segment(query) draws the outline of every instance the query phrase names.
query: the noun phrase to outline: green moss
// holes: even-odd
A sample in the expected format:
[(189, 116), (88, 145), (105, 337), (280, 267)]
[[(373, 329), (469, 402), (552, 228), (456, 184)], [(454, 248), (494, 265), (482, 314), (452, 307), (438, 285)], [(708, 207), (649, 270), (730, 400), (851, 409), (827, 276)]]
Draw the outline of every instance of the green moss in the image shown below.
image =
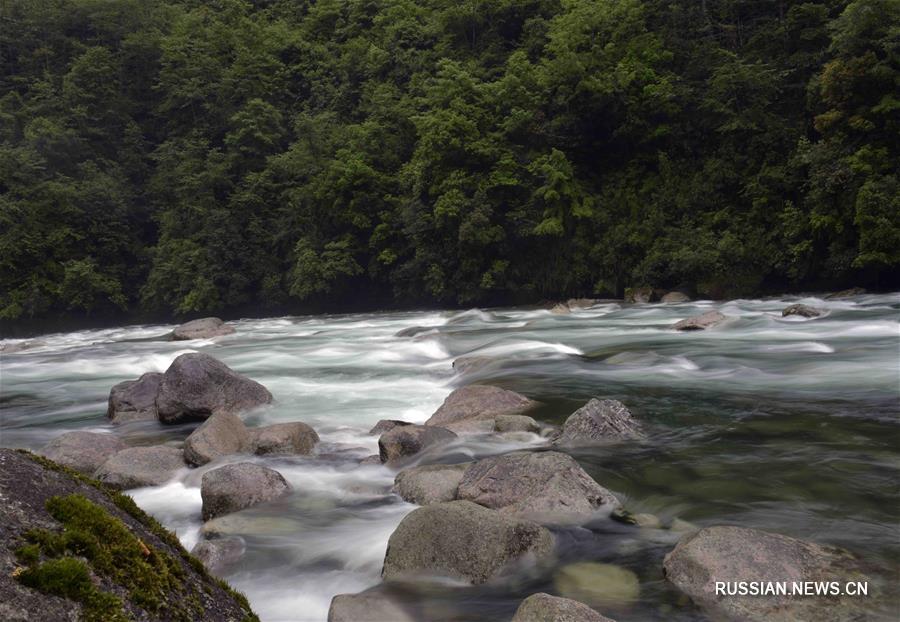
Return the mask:
[(23, 564), (28, 565), (36, 564), (40, 558), (40, 547), (34, 544), (27, 544), (29, 545), (24, 545), (15, 550), (15, 554), (18, 561)]
[(18, 580), (25, 585), (42, 592), (70, 599), (82, 605), (82, 617), (85, 622), (123, 622), (127, 620), (122, 607), (122, 601), (114, 595), (102, 592), (95, 587), (91, 579), (90, 569), (84, 561), (70, 557), (56, 558), (40, 564), (34, 564), (18, 575)]

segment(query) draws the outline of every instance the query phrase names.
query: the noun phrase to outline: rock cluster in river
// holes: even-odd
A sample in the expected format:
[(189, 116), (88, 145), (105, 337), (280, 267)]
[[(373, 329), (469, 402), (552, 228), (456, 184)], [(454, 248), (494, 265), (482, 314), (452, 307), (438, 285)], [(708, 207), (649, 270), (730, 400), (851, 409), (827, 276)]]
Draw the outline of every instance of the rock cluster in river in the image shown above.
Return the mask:
[(672, 328), (679, 331), (692, 331), (709, 329), (720, 324), (728, 318), (718, 311), (712, 310), (696, 316), (690, 317), (682, 320), (674, 324)]
[(793, 304), (785, 308), (782, 312), (782, 317), (797, 316), (808, 318), (814, 318), (822, 315), (823, 311), (804, 304), (796, 303), (798, 304)]
[(224, 323), (221, 319), (214, 317), (208, 317), (190, 321), (175, 328), (171, 335), (171, 339), (177, 341), (200, 339), (204, 339), (231, 334), (235, 332), (234, 328)]
[(427, 448), (447, 443), (457, 438), (455, 433), (443, 427), (422, 425), (408, 425), (404, 426), (397, 426), (381, 435), (378, 442), (381, 462), (386, 463), (393, 463), (421, 452)]
[(489, 385), (473, 384), (454, 390), (432, 416), (425, 422), (425, 426), (440, 426), (456, 432), (490, 432), (494, 430), (496, 417), (507, 415), (519, 415), (535, 407), (537, 403), (516, 392)]
[(208, 520), (276, 499), (289, 493), (292, 489), (282, 475), (273, 469), (249, 462), (241, 462), (220, 467), (204, 473), (201, 484), (202, 514), (204, 520)]

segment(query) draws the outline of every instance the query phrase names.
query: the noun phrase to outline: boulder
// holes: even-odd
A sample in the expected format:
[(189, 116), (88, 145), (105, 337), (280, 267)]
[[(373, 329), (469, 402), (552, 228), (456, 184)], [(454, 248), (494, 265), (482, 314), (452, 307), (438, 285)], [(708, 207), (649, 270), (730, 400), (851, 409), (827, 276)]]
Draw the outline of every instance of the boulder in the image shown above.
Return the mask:
[(522, 601), (511, 622), (615, 622), (598, 613), (586, 605), (574, 600), (552, 596), (545, 593), (536, 593)]
[(231, 334), (235, 332), (234, 328), (226, 324), (219, 318), (211, 317), (190, 321), (175, 328), (172, 333), (171, 338), (176, 341), (185, 340), (202, 339)]
[(410, 468), (398, 473), (395, 479), (393, 490), (408, 502), (423, 505), (434, 503), (451, 501), (456, 499), (458, 486), (465, 471), (471, 463), (464, 463), (451, 465), (429, 465)]
[(862, 295), (866, 294), (867, 290), (863, 288), (859, 287), (852, 287), (854, 288), (847, 289), (832, 293), (826, 296), (825, 295), (825, 299), (839, 299)]
[(174, 447), (158, 446), (127, 448), (111, 456), (97, 471), (95, 475), (96, 479), (111, 486), (122, 489), (161, 485), (172, 479), (180, 469), (186, 467), (182, 450)]
[(477, 371), (486, 367), (497, 360), (496, 358), (481, 356), (463, 356), (455, 359), (452, 364), (452, 368), (458, 372), (463, 374), (477, 372)]
[(397, 427), (412, 425), (408, 422), (399, 420), (390, 420), (384, 419), (379, 421), (367, 432), (371, 435), (380, 435)]
[(807, 318), (812, 318), (821, 316), (823, 312), (820, 310), (800, 303), (787, 306), (782, 312), (782, 317), (795, 316), (799, 316)]
[(493, 386), (473, 384), (454, 390), (432, 416), (424, 424), (428, 426), (440, 426), (456, 431), (485, 431), (489, 432), (493, 430), (493, 419), (500, 415), (520, 414), (536, 406), (535, 402), (518, 393)]
[(611, 607), (624, 608), (639, 600), (640, 582), (636, 574), (630, 570), (613, 564), (586, 562), (579, 562), (565, 566), (558, 570), (554, 577), (554, 587), (563, 596), (583, 602), (593, 607)]
[(202, 540), (192, 549), (191, 554), (202, 562), (210, 573), (221, 576), (226, 569), (234, 564), (243, 556), (245, 549), (245, 544), (242, 538), (235, 536), (230, 536), (209, 540)]
[(246, 451), (250, 448), (251, 440), (251, 435), (242, 420), (235, 414), (224, 412), (213, 415), (205, 421), (189, 435), (184, 444), (184, 457), (187, 462), (196, 466), (201, 466), (224, 456)]
[(630, 303), (647, 303), (652, 301), (654, 297), (654, 293), (653, 288), (647, 286), (643, 287), (631, 288), (625, 291), (625, 302)]
[(554, 441), (555, 444), (571, 446), (580, 445), (589, 445), (613, 441), (639, 439), (644, 438), (640, 425), (634, 418), (626, 406), (617, 400), (602, 400), (593, 398), (567, 418), (560, 434)]
[(396, 337), (414, 337), (420, 334), (428, 332), (437, 329), (433, 326), (414, 326), (405, 328), (398, 331), (393, 335)]
[(541, 430), (538, 422), (531, 417), (524, 415), (499, 415), (494, 420), (494, 431), (499, 433), (510, 432), (526, 432), (537, 433)]
[(153, 420), (157, 419), (156, 399), (163, 374), (152, 372), (143, 374), (136, 380), (122, 382), (116, 385), (111, 389), (108, 401), (107, 417), (114, 423), (121, 423), (138, 420)]
[(690, 301), (690, 297), (682, 292), (676, 291), (672, 291), (663, 295), (660, 300), (664, 303), (682, 303)]
[(223, 466), (209, 471), (203, 475), (201, 482), (202, 516), (204, 521), (278, 498), (290, 492), (291, 487), (280, 473), (272, 469), (248, 462), (242, 462)]
[(375, 592), (356, 594), (338, 594), (332, 599), (327, 618), (327, 622), (414, 622), (414, 618), (406, 611), (402, 605), (382, 594)]
[(571, 456), (558, 452), (514, 452), (482, 459), (468, 467), (458, 487), (457, 497), (462, 500), (469, 500), (502, 513), (540, 522), (571, 524), (584, 522), (600, 509), (612, 510), (620, 505), (617, 498), (588, 475)]
[(571, 298), (566, 301), (566, 306), (571, 309), (580, 309), (589, 308), (596, 304), (597, 300), (589, 298)]
[(556, 303), (550, 309), (550, 313), (560, 315), (571, 313), (571, 309), (564, 303)]
[(201, 353), (190, 353), (178, 356), (163, 375), (156, 401), (159, 419), (164, 423), (177, 423), (190, 420), (203, 420), (217, 413), (235, 413), (272, 402), (272, 396), (264, 386), (232, 370), (223, 363), (208, 355)]
[(381, 457), (379, 454), (373, 454), (360, 459), (360, 465), (382, 465)]
[(38, 452), (42, 455), (58, 463), (87, 475), (92, 475), (111, 456), (128, 446), (116, 435), (81, 431), (73, 431), (61, 435), (52, 440)]
[(869, 580), (861, 571), (857, 560), (847, 551), (755, 529), (726, 526), (704, 528), (683, 537), (664, 560), (663, 566), (666, 579), (687, 595), (709, 616), (718, 619), (777, 622), (800, 620), (814, 620), (820, 622), (867, 619), (863, 606), (865, 599), (837, 596), (807, 598), (785, 595), (729, 595), (716, 593), (716, 582), (787, 581), (790, 588), (791, 582)]
[(702, 330), (711, 328), (725, 321), (727, 317), (718, 311), (712, 310), (699, 315), (684, 319), (676, 323), (671, 327), (675, 330), (684, 331)]
[(262, 427), (251, 431), (251, 443), (254, 453), (258, 455), (279, 454), (293, 454), (310, 455), (319, 441), (319, 436), (311, 426), (301, 422), (289, 422)]
[(455, 433), (442, 427), (418, 425), (409, 425), (397, 427), (381, 435), (378, 442), (380, 458), (383, 463), (392, 462), (415, 454), (428, 447), (449, 442), (458, 437)]
[(547, 529), (537, 524), (508, 516), (467, 501), (453, 501), (423, 506), (406, 515), (390, 537), (382, 573), (385, 580), (416, 579), (426, 575), (449, 577), (475, 584), (483, 584), (517, 562), (547, 560), (553, 556), (554, 538)]

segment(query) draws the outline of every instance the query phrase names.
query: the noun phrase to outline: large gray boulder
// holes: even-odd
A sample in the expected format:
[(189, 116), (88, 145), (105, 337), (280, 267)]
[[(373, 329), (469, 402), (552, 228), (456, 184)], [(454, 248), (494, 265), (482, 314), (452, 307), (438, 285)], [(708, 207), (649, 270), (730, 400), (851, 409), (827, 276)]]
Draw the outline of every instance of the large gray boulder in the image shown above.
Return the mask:
[(841, 299), (866, 294), (867, 290), (863, 288), (858, 287), (851, 288), (832, 293), (825, 296), (825, 299)]
[(389, 539), (383, 570), (384, 580), (421, 578), (428, 575), (449, 577), (475, 584), (483, 584), (514, 564), (527, 561), (538, 562), (552, 558), (555, 541), (550, 532), (538, 524), (508, 516), (467, 501), (453, 501), (433, 504), (416, 509), (403, 519)]
[(192, 549), (191, 554), (202, 562), (209, 572), (220, 577), (230, 566), (235, 564), (243, 555), (245, 550), (245, 544), (243, 538), (236, 536), (228, 536), (209, 540), (202, 540)]
[(232, 370), (223, 363), (204, 353), (190, 353), (178, 356), (163, 375), (156, 401), (159, 419), (164, 423), (175, 423), (191, 420), (202, 420), (218, 413), (235, 413), (272, 402), (272, 396), (264, 386)]
[(518, 393), (493, 386), (476, 384), (466, 386), (453, 391), (438, 409), (424, 424), (430, 426), (441, 426), (457, 432), (465, 432), (492, 431), (494, 426), (493, 422), (496, 417), (502, 415), (520, 414), (536, 406), (535, 402)]
[(812, 318), (821, 316), (823, 312), (820, 310), (803, 304), (797, 303), (798, 304), (793, 304), (782, 310), (782, 317), (797, 316), (808, 318)]
[(172, 333), (171, 338), (176, 341), (208, 338), (230, 334), (236, 332), (234, 328), (224, 323), (220, 318), (210, 317), (190, 321), (175, 328)]
[(250, 442), (254, 453), (258, 455), (281, 454), (293, 454), (310, 455), (319, 441), (319, 436), (312, 427), (302, 422), (289, 422), (266, 426), (251, 431), (251, 438)]
[(540, 430), (540, 425), (533, 418), (526, 415), (499, 415), (494, 420), (494, 431), (499, 433), (512, 432), (523, 432), (538, 433)]
[(112, 388), (109, 395), (107, 415), (113, 423), (123, 423), (138, 420), (153, 420), (157, 419), (156, 399), (163, 374), (154, 372), (144, 374), (135, 380), (121, 382)]
[(708, 615), (716, 619), (768, 622), (785, 622), (799, 620), (813, 620), (817, 622), (832, 622), (867, 619), (863, 609), (865, 599), (837, 595), (825, 597), (799, 597), (788, 595), (738, 595), (716, 594), (716, 582), (736, 582), (787, 581), (789, 588), (792, 582), (822, 581), (867, 581), (867, 577), (861, 572), (857, 560), (847, 551), (760, 530), (739, 527), (715, 526), (684, 536), (663, 561), (665, 578), (687, 595)]
[(458, 487), (465, 471), (471, 463), (448, 465), (429, 465), (410, 468), (398, 473), (396, 477), (393, 490), (408, 502), (423, 505), (434, 503), (451, 501), (456, 499)]
[(458, 488), (457, 497), (462, 500), (468, 500), (513, 516), (546, 523), (573, 524), (584, 522), (600, 509), (611, 510), (620, 506), (617, 498), (588, 475), (571, 456), (558, 452), (514, 452), (480, 460), (466, 469)]
[(598, 613), (586, 605), (574, 600), (552, 596), (545, 593), (536, 593), (522, 601), (511, 622), (614, 622), (614, 621)]
[(211, 416), (189, 435), (185, 442), (184, 449), (185, 460), (192, 465), (201, 466), (219, 458), (229, 455), (249, 450), (251, 443), (251, 434), (243, 422), (237, 415), (225, 412)]
[(383, 594), (376, 592), (367, 592), (358, 594), (340, 594), (333, 597), (328, 613), (327, 622), (414, 622), (414, 618), (407, 612), (403, 606)]
[(52, 440), (41, 449), (38, 453), (58, 463), (87, 475), (92, 475), (111, 456), (128, 446), (116, 435), (81, 431), (73, 431), (61, 435)]
[(378, 442), (380, 455), (382, 463), (390, 463), (416, 454), (428, 447), (447, 443), (457, 438), (455, 433), (444, 428), (436, 426), (409, 425), (397, 427), (381, 435)]
[(675, 330), (686, 331), (704, 330), (715, 326), (725, 321), (727, 317), (718, 311), (712, 310), (699, 315), (684, 319), (676, 323), (671, 327)]
[(250, 462), (243, 462), (223, 466), (207, 472), (201, 478), (202, 517), (204, 521), (253, 506), (258, 504), (276, 499), (290, 492), (291, 487), (280, 473), (272, 469)]
[(682, 303), (690, 301), (690, 297), (682, 292), (676, 291), (672, 291), (663, 295), (660, 299), (662, 303)]
[(554, 444), (570, 446), (598, 444), (613, 441), (638, 439), (645, 438), (640, 426), (626, 406), (617, 400), (601, 400), (593, 398), (567, 418), (559, 436), (554, 440)]
[(379, 436), (384, 433), (392, 430), (397, 427), (412, 425), (410, 422), (399, 420), (395, 420), (381, 419), (367, 432), (371, 435), (375, 435)]
[(186, 466), (181, 449), (167, 446), (152, 446), (148, 447), (133, 447), (122, 450), (110, 457), (95, 473), (95, 478), (113, 487), (124, 489), (164, 484), (173, 478), (180, 469)]

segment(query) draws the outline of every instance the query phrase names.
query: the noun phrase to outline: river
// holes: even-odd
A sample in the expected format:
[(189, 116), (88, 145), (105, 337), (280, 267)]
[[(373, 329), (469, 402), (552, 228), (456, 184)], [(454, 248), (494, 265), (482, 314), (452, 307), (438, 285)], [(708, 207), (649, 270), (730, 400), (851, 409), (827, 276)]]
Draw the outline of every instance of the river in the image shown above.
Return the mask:
[[(173, 342), (160, 339), (172, 326), (146, 325), (45, 335), (31, 340), (29, 349), (2, 356), (2, 445), (36, 449), (61, 432), (79, 429), (120, 433), (134, 445), (183, 440), (190, 428), (142, 422), (112, 428), (104, 417), (110, 387), (148, 371), (163, 371), (178, 354), (203, 350), (270, 388), (276, 402), (244, 417), (250, 426), (298, 420), (311, 424), (322, 438), (316, 457), (249, 458), (280, 470), (296, 491), (286, 499), (241, 513), (235, 529), (247, 542), (245, 557), (225, 578), (246, 594), (264, 622), (324, 620), (333, 594), (360, 591), (378, 583), (388, 537), (404, 515), (415, 508), (389, 492), (394, 473), (383, 466), (359, 466), (358, 460), (377, 451), (377, 439), (366, 432), (379, 418), (425, 421), (454, 387), (478, 381), (510, 388), (542, 402), (533, 417), (557, 424), (592, 396), (621, 399), (648, 430), (648, 440), (575, 450), (571, 453), (600, 484), (615, 492), (630, 511), (656, 514), (666, 523), (676, 518), (699, 525), (728, 524), (750, 526), (846, 547), (870, 563), (881, 590), (890, 593), (900, 562), (898, 467), (900, 432), (900, 294), (878, 294), (839, 300), (796, 298), (632, 305), (611, 302), (559, 316), (542, 309), (508, 308), (459, 312), (403, 312), (255, 319), (233, 322), (237, 333), (209, 341)], [(702, 619), (661, 577), (661, 560), (681, 535), (666, 529), (641, 529), (606, 520), (585, 528), (556, 530), (561, 565), (582, 559), (612, 563), (633, 570), (640, 579), (640, 599), (630, 606), (602, 611), (620, 621)], [(416, 601), (432, 620), (505, 620), (528, 593), (554, 589), (552, 572), (491, 588), (400, 587), (400, 596)], [(162, 487), (129, 491), (139, 504), (176, 532), (188, 549), (201, 537), (199, 472), (185, 470), (177, 480)], [(507, 439), (464, 438), (427, 458), (451, 463), (544, 443), (539, 436), (522, 434)], [(709, 331), (678, 333), (669, 328), (674, 321), (714, 308), (732, 318)], [(820, 319), (781, 318), (781, 309), (795, 301), (828, 310)], [(872, 598), (873, 619), (888, 619), (897, 601)], [(475, 356), (463, 373), (451, 367), (454, 359)], [(397, 331), (423, 326), (414, 337), (397, 337)]]

